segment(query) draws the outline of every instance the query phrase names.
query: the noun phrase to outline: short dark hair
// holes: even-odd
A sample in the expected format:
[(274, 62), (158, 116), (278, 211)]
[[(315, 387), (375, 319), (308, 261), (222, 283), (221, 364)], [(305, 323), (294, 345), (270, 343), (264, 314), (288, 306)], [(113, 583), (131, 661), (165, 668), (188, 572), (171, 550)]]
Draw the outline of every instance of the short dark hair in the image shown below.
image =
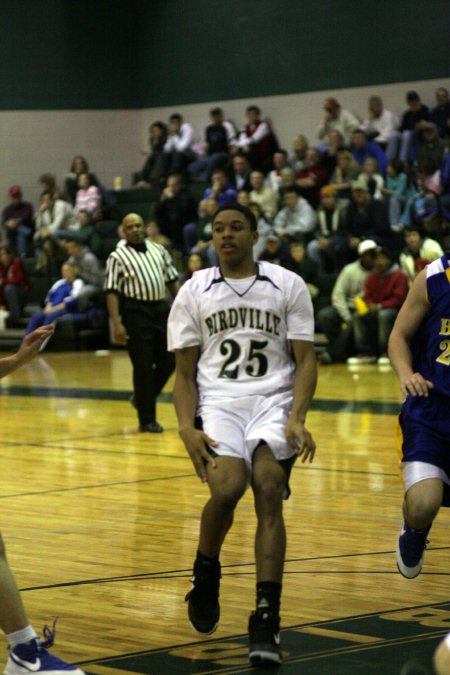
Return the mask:
[(248, 208), (238, 203), (234, 203), (232, 204), (226, 205), (219, 207), (215, 214), (212, 222), (214, 223), (215, 220), (220, 213), (224, 211), (236, 211), (243, 214), (249, 224), (252, 231), (257, 231), (257, 221), (255, 216), (252, 211)]
[(258, 114), (258, 115), (261, 114), (261, 111), (259, 107), (255, 105), (250, 105), (246, 108), (246, 112), (254, 112)]
[(174, 113), (170, 115), (169, 120), (172, 121), (176, 120), (180, 122), (182, 122), (182, 118), (181, 114), (177, 113)]
[(223, 112), (221, 108), (219, 107), (215, 107), (210, 110), (210, 115), (223, 115)]
[(419, 95), (416, 91), (412, 90), (410, 91), (408, 91), (406, 95), (406, 100), (409, 101), (416, 101), (420, 100), (420, 96)]

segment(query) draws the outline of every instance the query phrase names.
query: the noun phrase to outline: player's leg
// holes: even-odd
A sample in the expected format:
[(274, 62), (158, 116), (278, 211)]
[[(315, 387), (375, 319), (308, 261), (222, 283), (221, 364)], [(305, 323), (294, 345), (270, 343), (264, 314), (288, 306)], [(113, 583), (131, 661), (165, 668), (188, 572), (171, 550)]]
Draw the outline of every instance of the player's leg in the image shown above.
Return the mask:
[(68, 664), (47, 652), (47, 648), (53, 644), (53, 634), (46, 636), (51, 638), (42, 643), (37, 634), (29, 623), (19, 592), (7, 560), (3, 539), (0, 534), (0, 626), (6, 635), (9, 643), (9, 655), (4, 671), (5, 675), (17, 675), (34, 672), (44, 675), (56, 675), (63, 672), (72, 675), (83, 675), (82, 671)]
[(208, 484), (210, 491), (210, 497), (202, 511), (198, 552), (194, 565), (192, 582), (193, 586), (191, 591), (185, 596), (188, 603), (188, 613), (191, 624), (196, 632), (203, 634), (209, 634), (215, 631), (219, 622), (220, 612), (219, 600), (220, 568), (219, 556), (222, 544), (233, 520), (234, 510), (239, 500), (244, 493), (247, 485), (247, 469), (243, 459), (227, 456), (219, 456), (214, 458), (217, 466), (213, 469), (208, 466)]
[(252, 486), (258, 523), (255, 540), (255, 550), (257, 577), (256, 595), (256, 610), (250, 617), (249, 623), (250, 661), (255, 665), (268, 665), (282, 662), (279, 642), (279, 630), (280, 620), (279, 615), (282, 580), (286, 545), (286, 536), (283, 515), (283, 497), (287, 482), (286, 472), (275, 458), (267, 445), (262, 445), (253, 453)]
[(397, 550), (397, 565), (401, 574), (408, 578), (414, 578), (419, 574), (423, 565), (425, 548), (429, 531), (442, 503), (444, 486), (442, 480), (438, 478), (427, 478), (411, 485), (407, 490), (403, 506), (404, 524), (399, 538)]

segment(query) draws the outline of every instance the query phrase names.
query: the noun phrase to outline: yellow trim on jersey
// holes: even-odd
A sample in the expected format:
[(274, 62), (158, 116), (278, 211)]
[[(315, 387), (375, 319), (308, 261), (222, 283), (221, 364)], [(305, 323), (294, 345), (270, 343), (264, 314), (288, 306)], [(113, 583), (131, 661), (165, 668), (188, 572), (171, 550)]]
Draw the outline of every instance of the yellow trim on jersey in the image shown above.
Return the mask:
[(445, 270), (445, 272), (447, 279), (449, 282), (450, 284), (450, 267), (447, 267)]

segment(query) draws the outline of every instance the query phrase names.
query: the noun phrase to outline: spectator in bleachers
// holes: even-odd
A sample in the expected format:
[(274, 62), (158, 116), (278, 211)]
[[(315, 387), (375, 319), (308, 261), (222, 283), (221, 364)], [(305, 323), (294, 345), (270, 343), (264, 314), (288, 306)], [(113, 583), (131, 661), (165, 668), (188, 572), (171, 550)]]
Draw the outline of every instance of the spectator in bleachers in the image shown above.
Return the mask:
[(65, 195), (72, 205), (75, 205), (77, 193), (79, 189), (79, 178), (81, 174), (88, 174), (91, 185), (98, 187), (100, 186), (98, 179), (94, 173), (90, 172), (88, 163), (84, 157), (80, 155), (76, 155), (73, 159), (71, 164), (70, 171), (66, 176), (64, 185)]
[(402, 162), (413, 162), (416, 158), (417, 148), (421, 140), (421, 130), (423, 123), (431, 121), (431, 116), (428, 107), (423, 104), (418, 93), (414, 91), (409, 91), (406, 95), (406, 99), (408, 108), (402, 115), (399, 131), (395, 133), (395, 153)]
[(338, 130), (342, 135), (347, 146), (349, 142), (351, 134), (359, 125), (359, 119), (351, 112), (341, 107), (340, 103), (333, 97), (329, 97), (325, 99), (323, 107), (325, 111), (325, 115), (316, 130), (316, 138), (321, 141), (325, 142), (325, 140), (331, 130)]
[(146, 238), (150, 242), (164, 246), (170, 252), (172, 248), (170, 240), (165, 235), (161, 234), (159, 226), (155, 219), (151, 219), (147, 222), (145, 230)]
[(344, 138), (340, 132), (336, 130), (331, 130), (328, 134), (326, 143), (323, 150), (320, 155), (321, 163), (327, 171), (329, 177), (333, 173), (337, 165), (337, 156), (340, 151), (346, 149)]
[(450, 137), (450, 101), (449, 92), (445, 87), (440, 87), (435, 91), (435, 96), (437, 105), (431, 110), (431, 121), (437, 126), (438, 130), (439, 136), (445, 140), (448, 141)]
[(65, 246), (68, 257), (67, 261), (78, 268), (78, 276), (83, 282), (83, 286), (77, 297), (77, 307), (80, 312), (84, 312), (88, 310), (90, 306), (98, 304), (103, 294), (102, 290), (104, 281), (104, 273), (101, 269), (97, 257), (86, 247), (82, 247), (75, 239), (69, 239), (65, 241)]
[(379, 145), (368, 140), (363, 129), (356, 129), (351, 136), (350, 150), (356, 162), (362, 167), (365, 159), (369, 157), (376, 159), (379, 171), (383, 177), (386, 174), (387, 164), (387, 159), (386, 155)]
[(191, 252), (200, 254), (206, 266), (212, 266), (217, 264), (217, 256), (212, 243), (212, 222), (219, 206), (217, 201), (213, 195), (204, 200), (203, 207), (199, 217), (197, 229), (195, 233), (189, 228), (185, 228), (184, 234), (185, 240), (185, 250)]
[(76, 229), (64, 231), (59, 231), (59, 239), (66, 240), (70, 238), (75, 240), (82, 246), (86, 247), (94, 253), (97, 257), (101, 257), (103, 253), (103, 246), (102, 241), (92, 220), (91, 214), (88, 211), (81, 209), (77, 216), (78, 228)]
[(278, 210), (278, 194), (271, 188), (264, 184), (264, 173), (256, 170), (251, 173), (250, 179), (251, 187), (252, 188), (249, 194), (251, 202), (258, 203), (261, 207), (265, 218), (270, 222), (272, 221)]
[(39, 176), (38, 181), (41, 187), (41, 193), (46, 192), (50, 192), (54, 197), (56, 199), (66, 200), (66, 197), (62, 189), (59, 188), (56, 183), (56, 179), (54, 175), (50, 173), (44, 173)]
[(314, 210), (319, 205), (321, 188), (328, 183), (330, 176), (326, 168), (321, 161), (321, 156), (319, 152), (316, 148), (310, 147), (306, 153), (306, 166), (297, 174), (296, 181), (296, 185), (298, 186), (300, 195), (305, 198)]
[(321, 328), (328, 340), (328, 345), (325, 351), (318, 355), (318, 360), (324, 365), (336, 362), (345, 362), (347, 358), (353, 355), (353, 320), (355, 312), (355, 297), (360, 296), (363, 291), (365, 281), (369, 272), (373, 269), (375, 252), (377, 246), (375, 241), (365, 240), (358, 245), (358, 259), (344, 266), (337, 278), (332, 291), (331, 300), (331, 305), (320, 310), (318, 314), (318, 320)]
[(183, 117), (178, 113), (173, 113), (169, 118), (168, 135), (164, 145), (165, 175), (176, 173), (182, 173), (186, 170), (188, 165), (196, 159), (203, 153), (204, 147), (202, 142), (200, 141), (194, 128), (190, 123), (183, 121)]
[(169, 238), (175, 248), (179, 250), (183, 250), (183, 228), (188, 224), (196, 223), (197, 219), (197, 207), (195, 202), (188, 190), (183, 185), (182, 177), (178, 174), (171, 174), (167, 180), (167, 185), (162, 192), (159, 203), (155, 207), (154, 215), (162, 234)]
[(309, 146), (308, 139), (304, 135), (300, 134), (294, 137), (292, 147), (293, 153), (290, 158), (289, 163), (295, 173), (297, 173), (305, 167), (306, 163), (305, 159), (307, 150)]
[(408, 191), (408, 178), (403, 164), (400, 160), (394, 159), (388, 163), (386, 178), (386, 185), (382, 188), (382, 192), (388, 205), (389, 213), (389, 220), (391, 228), (399, 229), (401, 222), (401, 215), (406, 203)]
[(293, 169), (289, 166), (282, 169), (281, 174), (281, 184), (278, 191), (279, 205), (283, 203), (283, 200), (285, 192), (288, 188), (295, 188), (299, 192), (296, 186), (296, 174)]
[(205, 155), (200, 157), (188, 165), (188, 174), (204, 182), (210, 182), (214, 169), (219, 167), (223, 168), (227, 166), (230, 158), (230, 150), (237, 144), (236, 135), (236, 131), (233, 124), (229, 121), (224, 119), (222, 108), (216, 107), (210, 111), (211, 124), (206, 127), (205, 134), (205, 140), (206, 146)]
[(248, 191), (244, 190), (240, 190), (238, 193), (237, 199), (237, 203), (241, 204), (242, 206), (249, 207), (251, 202), (250, 201), (250, 196)]
[(0, 246), (0, 307), (5, 307), (9, 314), (7, 322), (7, 326), (14, 327), (15, 323), (19, 320), (23, 309), (28, 299), (31, 288), (31, 284), (28, 276), (24, 269), (20, 259), (14, 255), (13, 249), (7, 245)]
[(388, 339), (397, 315), (408, 293), (408, 278), (395, 262), (391, 251), (383, 246), (376, 249), (373, 271), (369, 273), (365, 281), (363, 297), (364, 307), (354, 316), (354, 329), (355, 347), (357, 355), (348, 359), (346, 363), (355, 364), (371, 363), (377, 361), (381, 365), (390, 364), (387, 354)]
[(78, 185), (79, 187), (76, 194), (76, 198), (74, 210), (76, 215), (82, 210), (88, 212), (95, 223), (102, 218), (102, 196), (99, 188), (91, 183), (90, 176), (88, 173), (81, 173), (78, 178)]
[(180, 283), (181, 285), (190, 279), (191, 279), (193, 274), (204, 267), (202, 256), (196, 252), (192, 252), (189, 256), (186, 262), (186, 272), (180, 276)]
[(336, 188), (331, 185), (321, 187), (320, 196), (320, 204), (316, 212), (316, 223), (315, 238), (309, 242), (307, 249), (308, 255), (315, 263), (318, 269), (327, 273), (331, 273), (341, 268), (348, 258), (348, 252), (347, 233), (345, 228), (347, 201), (339, 199)]
[(166, 160), (164, 156), (164, 148), (167, 138), (168, 132), (167, 125), (159, 120), (150, 125), (149, 130), (149, 145), (150, 151), (141, 171), (137, 174), (135, 186), (141, 188), (147, 188), (153, 186), (160, 186), (165, 177), (166, 165)]
[(254, 260), (257, 260), (265, 247), (266, 237), (273, 231), (269, 223), (265, 217), (260, 204), (254, 202), (250, 202), (249, 207), (255, 216), (257, 223), (258, 240), (253, 247), (253, 252)]
[(360, 242), (365, 239), (375, 240), (378, 245), (389, 246), (392, 242), (392, 235), (389, 223), (389, 219), (386, 205), (383, 201), (373, 199), (370, 194), (365, 180), (358, 178), (352, 185), (352, 198), (348, 206), (346, 213), (346, 227), (351, 258), (356, 258), (357, 249)]
[(83, 282), (78, 276), (78, 267), (72, 263), (64, 262), (61, 268), (61, 272), (62, 278), (55, 282), (49, 290), (45, 299), (45, 304), (44, 308), (33, 314), (24, 334), (28, 334), (40, 326), (52, 324), (64, 315), (71, 314), (77, 311), (77, 304), (78, 298), (83, 286)]
[(381, 97), (377, 96), (371, 96), (368, 101), (368, 117), (360, 126), (370, 141), (377, 143), (386, 154), (388, 161), (390, 161), (396, 157), (396, 132), (399, 126), (399, 119), (393, 112), (384, 108)]
[(21, 257), (26, 257), (33, 236), (34, 230), (33, 209), (32, 204), (23, 200), (22, 190), (19, 186), (15, 185), (10, 187), (8, 192), (11, 202), (3, 209), (2, 219), (3, 233), (8, 244), (17, 256)]
[(318, 272), (317, 265), (309, 258), (303, 242), (299, 241), (291, 241), (289, 244), (288, 254), (281, 257), (281, 266), (293, 272), (301, 277), (305, 283), (313, 300), (318, 296), (319, 290), (317, 285), (318, 281)]
[(282, 184), (282, 170), (289, 166), (288, 160), (288, 156), (287, 151), (283, 149), (279, 149), (274, 153), (273, 158), (273, 170), (268, 173), (265, 180), (266, 185), (272, 189), (275, 192), (279, 194), (279, 190)]
[(237, 190), (229, 183), (225, 169), (216, 168), (212, 173), (212, 185), (206, 189), (199, 204), (200, 211), (203, 211), (205, 199), (206, 200), (211, 197), (215, 199), (219, 206), (229, 205), (235, 203), (237, 198)]
[(248, 192), (251, 190), (250, 179), (251, 170), (250, 165), (246, 157), (241, 154), (238, 154), (233, 157), (232, 164), (232, 168), (230, 174), (230, 182), (238, 191), (245, 190)]
[(384, 178), (380, 173), (378, 169), (378, 164), (376, 159), (372, 157), (368, 157), (363, 161), (362, 170), (359, 176), (361, 180), (365, 179), (370, 195), (375, 199), (383, 199)]
[(255, 105), (250, 105), (246, 109), (247, 122), (238, 137), (237, 144), (232, 150), (235, 154), (238, 150), (248, 159), (250, 166), (254, 169), (261, 170), (265, 174), (270, 170), (273, 153), (277, 149), (274, 135), (268, 120), (261, 119), (261, 111), (259, 107)]
[(281, 238), (273, 231), (266, 236), (264, 248), (258, 259), (262, 261), (267, 261), (281, 266), (281, 260), (287, 256), (289, 249), (289, 242)]
[(441, 257), (444, 253), (440, 244), (435, 240), (424, 235), (421, 227), (416, 225), (413, 225), (406, 229), (404, 234), (405, 242), (405, 247), (400, 255), (400, 265), (402, 269), (406, 274), (411, 282), (416, 277), (415, 267), (415, 260), (420, 259), (430, 262)]
[(311, 239), (315, 223), (315, 215), (314, 211), (308, 202), (298, 194), (298, 190), (294, 187), (286, 189), (284, 196), (284, 208), (281, 209), (274, 219), (274, 229), (277, 235), (284, 239), (294, 239), (306, 242)]
[(330, 179), (330, 184), (334, 185), (337, 191), (337, 194), (340, 199), (345, 199), (349, 200), (351, 197), (351, 189), (352, 183), (356, 180), (359, 175), (361, 168), (354, 158), (351, 152), (347, 150), (340, 150), (337, 154), (337, 165)]
[(423, 167), (427, 167), (432, 173), (440, 168), (446, 151), (446, 145), (444, 140), (439, 137), (437, 126), (432, 122), (425, 122), (421, 127), (423, 141), (418, 148), (417, 155), (417, 162), (418, 170), (422, 171)]
[(36, 272), (49, 276), (54, 274), (66, 256), (62, 240), (68, 233), (81, 229), (71, 205), (64, 200), (55, 198), (54, 194), (50, 192), (44, 192), (41, 196), (41, 201), (39, 209), (36, 215), (36, 230), (34, 236), (34, 242), (38, 259), (35, 268)]
[(58, 237), (59, 230), (78, 230), (79, 226), (72, 206), (64, 200), (55, 198), (54, 194), (48, 191), (41, 194), (40, 206), (36, 216), (36, 227), (35, 240), (44, 240), (49, 236), (53, 236)]

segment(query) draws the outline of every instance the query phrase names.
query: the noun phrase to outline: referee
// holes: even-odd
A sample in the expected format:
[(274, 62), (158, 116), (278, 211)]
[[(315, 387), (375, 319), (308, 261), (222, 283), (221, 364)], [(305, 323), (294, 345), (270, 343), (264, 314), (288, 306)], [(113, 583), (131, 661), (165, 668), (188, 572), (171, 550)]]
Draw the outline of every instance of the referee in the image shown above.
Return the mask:
[(127, 347), (133, 368), (134, 404), (138, 413), (140, 432), (159, 433), (164, 430), (156, 420), (156, 399), (174, 369), (174, 355), (167, 352), (166, 329), (169, 307), (166, 297), (166, 284), (173, 298), (179, 290), (178, 274), (166, 249), (162, 246), (145, 240), (144, 221), (138, 214), (130, 213), (122, 221), (123, 240), (107, 258), (105, 288), (108, 311), (113, 325), (114, 339)]

